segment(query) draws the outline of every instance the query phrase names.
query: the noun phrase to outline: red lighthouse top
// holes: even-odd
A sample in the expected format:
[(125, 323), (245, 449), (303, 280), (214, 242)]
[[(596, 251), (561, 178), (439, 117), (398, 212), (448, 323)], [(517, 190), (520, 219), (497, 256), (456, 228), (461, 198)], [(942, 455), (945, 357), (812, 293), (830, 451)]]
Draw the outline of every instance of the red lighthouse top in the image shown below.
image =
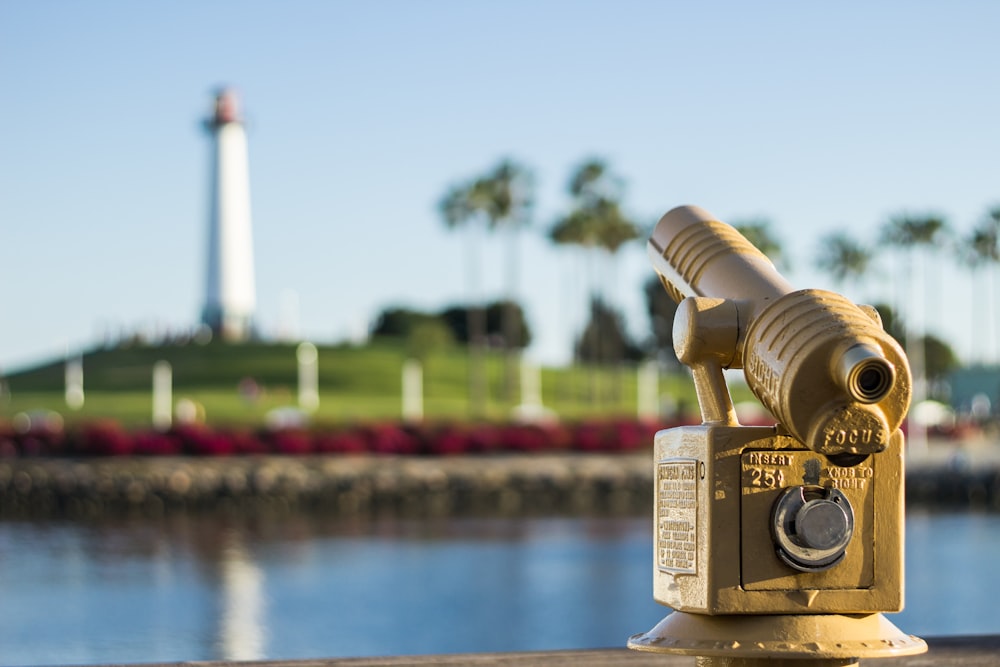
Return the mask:
[(236, 92), (233, 89), (227, 88), (219, 91), (216, 97), (214, 115), (213, 121), (215, 125), (219, 125), (241, 121), (239, 102)]

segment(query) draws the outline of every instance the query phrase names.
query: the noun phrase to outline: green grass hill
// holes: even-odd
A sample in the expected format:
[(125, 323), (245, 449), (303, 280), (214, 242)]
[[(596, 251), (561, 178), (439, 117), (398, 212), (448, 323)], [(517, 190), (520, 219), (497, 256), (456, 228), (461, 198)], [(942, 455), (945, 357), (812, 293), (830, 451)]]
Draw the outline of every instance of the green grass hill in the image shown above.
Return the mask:
[[(0, 420), (11, 419), (19, 413), (46, 410), (58, 412), (68, 424), (109, 417), (132, 427), (150, 423), (152, 410), (152, 368), (159, 360), (171, 363), (174, 404), (184, 399), (196, 405), (210, 424), (262, 424), (271, 410), (297, 405), (296, 345), (284, 343), (137, 345), (91, 350), (83, 355), (85, 401), (81, 409), (69, 410), (64, 397), (65, 364), (62, 359), (4, 376), (5, 389), (0, 396)], [(313, 416), (314, 423), (334, 423), (399, 418), (401, 413), (401, 376), (407, 348), (393, 341), (377, 341), (363, 346), (343, 345), (319, 346), (318, 364), (320, 404)], [(611, 368), (547, 368), (542, 370), (543, 404), (564, 419), (573, 419), (636, 415), (636, 369), (624, 366)], [(460, 420), (469, 418), (467, 356), (463, 348), (452, 347), (432, 353), (424, 361), (424, 412), (427, 419)], [(504, 379), (504, 361), (499, 353), (489, 353), (486, 362), (489, 391), (486, 419), (505, 420), (518, 401), (517, 387), (508, 393)], [(660, 395), (691, 409), (695, 408), (690, 378), (684, 373), (661, 378)]]

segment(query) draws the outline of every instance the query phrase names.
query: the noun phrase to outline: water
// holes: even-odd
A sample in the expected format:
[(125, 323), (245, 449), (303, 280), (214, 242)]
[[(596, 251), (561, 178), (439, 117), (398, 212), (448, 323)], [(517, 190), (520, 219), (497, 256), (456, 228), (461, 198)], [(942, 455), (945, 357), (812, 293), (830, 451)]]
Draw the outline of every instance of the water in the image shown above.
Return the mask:
[[(651, 628), (667, 611), (651, 601), (651, 527), (648, 519), (575, 519), (557, 518), (357, 522), (294, 517), (271, 521), (210, 518), (114, 523), (0, 523), (0, 664), (70, 664), (226, 659), (294, 658), (579, 648), (622, 646), (629, 635)], [(907, 610), (891, 619), (908, 632), (926, 635), (1000, 633), (995, 601), (1000, 598), (1000, 578), (994, 567), (1000, 548), (1000, 516), (910, 514), (907, 525)]]

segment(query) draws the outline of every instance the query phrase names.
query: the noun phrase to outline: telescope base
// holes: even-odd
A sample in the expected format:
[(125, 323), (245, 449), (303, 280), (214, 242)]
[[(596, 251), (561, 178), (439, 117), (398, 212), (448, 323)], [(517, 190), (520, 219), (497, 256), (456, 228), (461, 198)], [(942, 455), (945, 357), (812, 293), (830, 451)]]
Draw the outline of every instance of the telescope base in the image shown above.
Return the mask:
[(856, 665), (859, 658), (880, 658), (919, 654), (927, 651), (927, 644), (921, 639), (904, 633), (881, 614), (855, 615), (824, 614), (810, 615), (734, 615), (718, 616), (673, 612), (648, 632), (630, 637), (628, 647), (635, 650), (698, 656), (697, 667), (755, 667), (762, 665), (793, 667), (848, 667)]

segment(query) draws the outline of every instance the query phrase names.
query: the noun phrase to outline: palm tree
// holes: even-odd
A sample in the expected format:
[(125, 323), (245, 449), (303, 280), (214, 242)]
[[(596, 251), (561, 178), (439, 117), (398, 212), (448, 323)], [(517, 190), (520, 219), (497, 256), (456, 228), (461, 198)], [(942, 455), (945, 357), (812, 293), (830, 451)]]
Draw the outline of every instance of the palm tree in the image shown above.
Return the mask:
[[(972, 307), (973, 322), (971, 327), (973, 352), (979, 348), (976, 333), (986, 334), (986, 339), (995, 346), (997, 339), (995, 304), (998, 294), (997, 286), (998, 266), (1000, 262), (1000, 207), (993, 207), (981, 220), (966, 239), (957, 246), (960, 262), (970, 269), (972, 281), (971, 289), (974, 300), (980, 272), (983, 268), (988, 268), (991, 275), (985, 309)], [(987, 326), (981, 326), (975, 320), (978, 313), (984, 314), (987, 319)], [(985, 361), (986, 355), (985, 344), (980, 352), (980, 360)], [(996, 361), (995, 349), (992, 359)]]
[[(910, 325), (906, 326), (904, 344), (913, 374), (913, 389), (912, 400), (914, 405), (921, 403), (927, 395), (925, 339), (928, 337), (924, 315), (926, 311), (930, 286), (938, 281), (928, 281), (925, 269), (928, 263), (929, 250), (937, 247), (947, 234), (947, 223), (943, 217), (931, 214), (920, 216), (901, 214), (892, 217), (882, 228), (881, 241), (889, 246), (901, 249), (905, 256), (904, 285), (911, 287), (914, 250), (921, 250), (916, 256), (919, 263), (919, 274), (924, 283), (922, 298), (912, 299), (909, 321)], [(911, 444), (918, 449), (926, 448), (926, 435), (916, 423), (910, 422)]]
[(571, 176), (568, 187), (570, 193), (580, 208), (592, 208), (602, 201), (617, 202), (621, 199), (624, 187), (622, 179), (617, 175), (611, 172), (603, 159), (591, 157), (580, 164)]
[(469, 336), (470, 366), (470, 393), (472, 410), (476, 417), (484, 414), (487, 391), (483, 359), (486, 342), (486, 320), (478, 277), (481, 265), (478, 238), (482, 231), (506, 230), (508, 234), (507, 281), (508, 297), (503, 319), (504, 343), (507, 353), (507, 371), (506, 386), (510, 392), (517, 383), (519, 335), (520, 326), (515, 310), (518, 268), (517, 232), (529, 223), (534, 202), (534, 182), (529, 170), (509, 159), (503, 159), (487, 173), (464, 184), (451, 187), (438, 205), (446, 225), (450, 228), (468, 227), (470, 240), (467, 258), (467, 280), (472, 293), (467, 312)]
[(861, 243), (856, 240), (847, 232), (841, 231), (829, 234), (821, 239), (816, 261), (818, 267), (829, 274), (838, 286), (843, 286), (848, 283), (860, 283), (867, 273), (873, 257), (872, 251)]
[[(550, 231), (550, 239), (557, 244), (578, 246), (583, 249), (590, 265), (588, 271), (587, 300), (590, 304), (591, 322), (597, 317), (596, 304), (601, 304), (600, 291), (592, 264), (596, 261), (598, 252), (604, 252), (612, 263), (618, 251), (625, 243), (638, 237), (640, 228), (626, 217), (620, 206), (623, 187), (621, 178), (612, 173), (603, 160), (592, 158), (580, 164), (572, 174), (567, 188), (573, 200), (573, 207), (569, 213), (557, 221)], [(596, 396), (596, 375), (591, 377), (592, 387), (592, 398)], [(600, 346), (599, 336), (591, 336), (592, 344)]]
[[(602, 249), (613, 257), (623, 244), (638, 237), (639, 227), (624, 215), (619, 204), (623, 188), (621, 178), (611, 172), (603, 160), (592, 158), (583, 162), (571, 175), (568, 190), (573, 199), (573, 207), (569, 214), (559, 219), (550, 231), (550, 239), (557, 244), (577, 245), (592, 253)], [(587, 287), (593, 297), (599, 289), (591, 275), (591, 284)]]
[(735, 222), (731, 225), (774, 263), (776, 267), (783, 271), (787, 271), (791, 268), (790, 263), (784, 254), (781, 242), (773, 233), (771, 227), (771, 221), (765, 218), (753, 218), (748, 220)]
[(600, 185), (605, 178), (607, 170), (605, 165), (601, 160), (592, 159), (581, 164), (572, 174), (568, 186), (568, 190), (573, 200), (573, 207), (567, 215), (558, 219), (549, 232), (549, 239), (558, 245), (578, 246), (583, 249), (587, 262), (587, 293), (592, 294), (595, 286), (590, 264), (590, 256), (600, 244), (602, 219), (598, 207), (598, 202), (605, 201), (598, 194), (604, 186)]
[[(902, 214), (893, 217), (882, 227), (880, 242), (902, 250), (906, 257), (906, 263), (904, 279), (906, 284), (911, 284), (912, 266), (914, 252), (920, 250), (916, 257), (925, 288), (935, 281), (927, 281), (924, 269), (927, 263), (929, 250), (936, 248), (948, 234), (948, 225), (943, 217), (936, 215), (917, 216)], [(918, 308), (923, 305), (918, 298)], [(923, 301), (927, 300), (926, 290)]]
[(529, 170), (509, 159), (504, 159), (490, 172), (473, 183), (472, 203), (485, 217), (490, 231), (501, 229), (507, 233), (506, 284), (507, 297), (505, 303), (502, 328), (506, 355), (505, 390), (509, 399), (518, 383), (518, 375), (520, 367), (518, 351), (523, 343), (519, 338), (520, 322), (516, 310), (519, 267), (518, 231), (530, 224), (534, 203), (534, 179)]
[(484, 414), (486, 401), (486, 377), (484, 365), (484, 353), (486, 324), (485, 311), (482, 305), (479, 284), (479, 270), (481, 266), (479, 255), (479, 231), (473, 223), (478, 216), (478, 212), (473, 185), (455, 185), (450, 187), (439, 203), (439, 210), (448, 229), (466, 228), (468, 241), (466, 256), (466, 283), (469, 296), (466, 312), (468, 335), (469, 369), (469, 404), (472, 415), (478, 418)]

